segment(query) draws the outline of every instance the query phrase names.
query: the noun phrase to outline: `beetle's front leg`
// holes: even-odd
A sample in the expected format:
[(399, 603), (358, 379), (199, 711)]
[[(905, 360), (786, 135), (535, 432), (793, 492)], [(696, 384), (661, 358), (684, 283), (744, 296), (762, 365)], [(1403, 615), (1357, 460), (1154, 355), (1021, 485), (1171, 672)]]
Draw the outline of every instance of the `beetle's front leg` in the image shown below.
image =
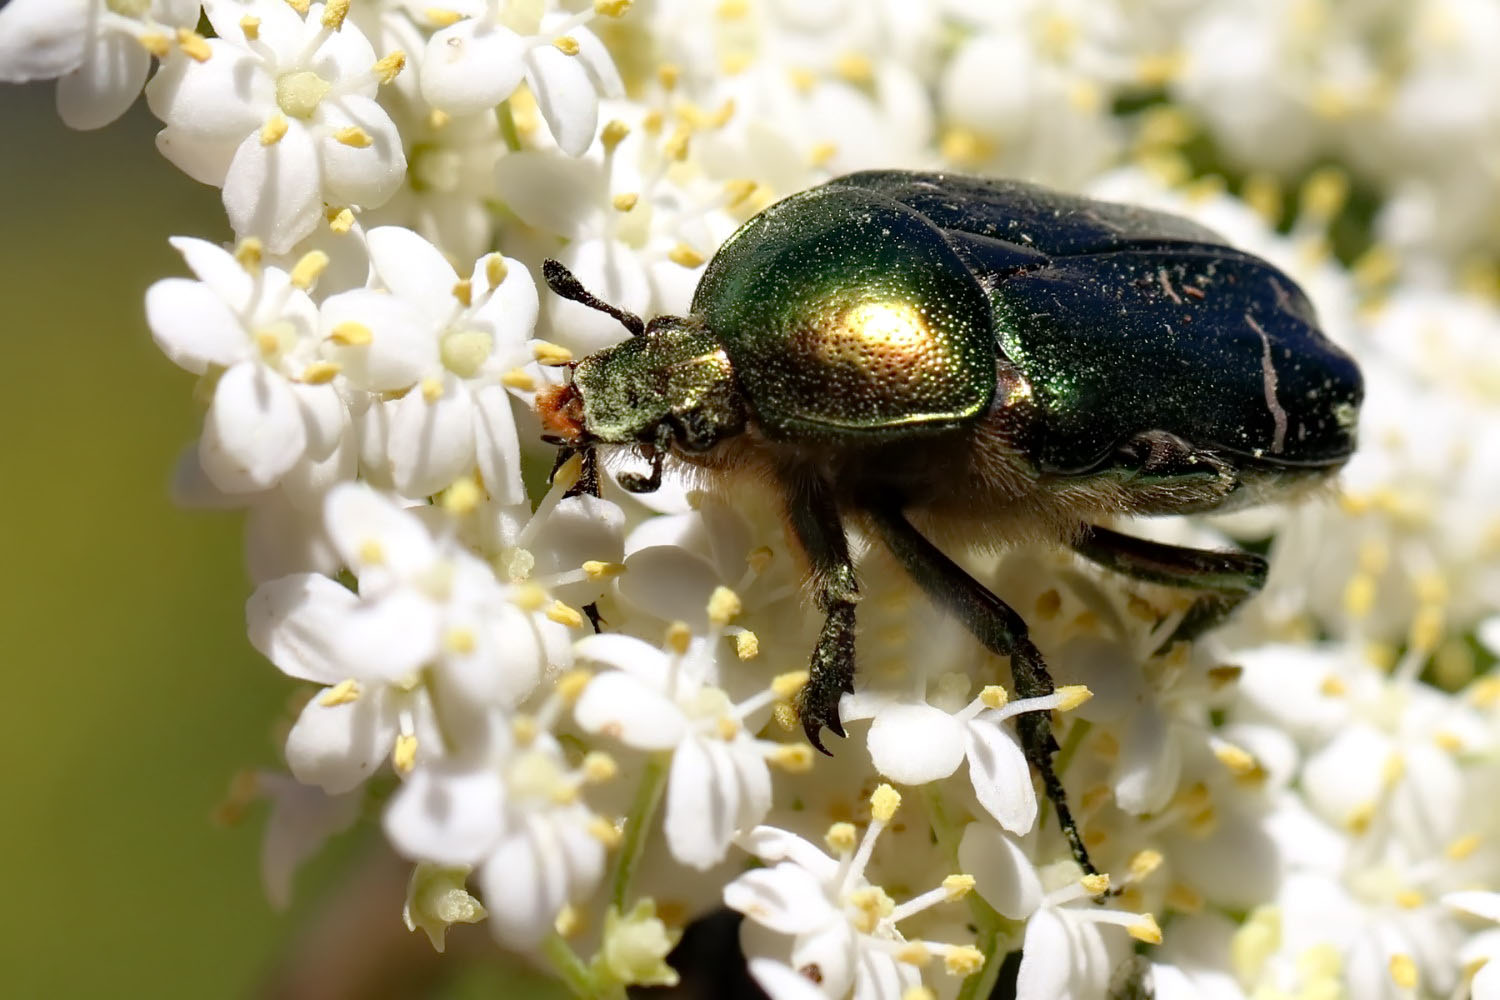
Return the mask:
[(825, 480), (813, 475), (788, 476), (794, 485), (786, 497), (788, 520), (811, 565), (814, 601), (826, 618), (811, 657), (809, 679), (798, 697), (798, 713), (809, 742), (823, 754), (830, 754), (821, 741), (821, 732), (825, 727), (841, 738), (846, 734), (839, 718), (838, 703), (843, 693), (852, 693), (855, 670), (855, 605), (859, 596), (858, 585), (844, 530), (831, 490)]
[(1078, 553), (1095, 563), (1120, 574), (1155, 584), (1205, 591), (1189, 608), (1166, 642), (1190, 641), (1220, 624), (1245, 600), (1260, 590), (1266, 580), (1267, 564), (1264, 558), (1248, 552), (1203, 550), (1160, 543), (1123, 534), (1090, 524), (1073, 546)]
[[(1017, 696), (1021, 698), (1041, 697), (1053, 693), (1054, 685), (1040, 653), (1029, 637), (1026, 623), (1013, 609), (966, 572), (911, 525), (899, 508), (876, 505), (866, 511), (886, 546), (923, 590), (936, 602), (947, 607), (984, 646), (995, 653), (1009, 657)], [(1057, 812), (1059, 824), (1075, 859), (1087, 874), (1097, 874), (1068, 805), (1064, 788), (1052, 765), (1052, 757), (1059, 747), (1052, 733), (1050, 713), (1028, 711), (1016, 717), (1017, 728), (1026, 758), (1042, 779), (1045, 791)]]

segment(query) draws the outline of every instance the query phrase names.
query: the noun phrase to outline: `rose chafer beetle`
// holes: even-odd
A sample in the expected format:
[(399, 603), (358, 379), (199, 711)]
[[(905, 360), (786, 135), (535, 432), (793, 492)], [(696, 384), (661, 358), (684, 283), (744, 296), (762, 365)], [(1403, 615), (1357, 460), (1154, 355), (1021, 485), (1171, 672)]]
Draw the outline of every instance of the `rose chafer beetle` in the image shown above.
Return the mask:
[[(853, 688), (858, 583), (844, 528), (850, 522), (881, 541), (917, 583), (993, 652), (1009, 657), (1018, 696), (1046, 695), (1054, 686), (1022, 617), (949, 558), (932, 539), (994, 543), (1050, 539), (1131, 578), (1200, 591), (1171, 640), (1190, 639), (1217, 623), (1264, 582), (1266, 564), (1255, 554), (1193, 550), (1132, 538), (1095, 524), (1118, 515), (1161, 515), (1223, 510), (1299, 492), (1326, 480), (1351, 456), (1363, 384), (1355, 362), (1320, 333), (1312, 307), (1298, 286), (1268, 262), (1225, 244), (1213, 231), (1169, 214), (1078, 197), (1023, 183), (932, 173), (873, 171), (848, 175), (781, 201), (748, 221), (715, 255), (700, 280), (688, 315), (641, 319), (594, 298), (555, 260), (544, 272), (554, 292), (617, 317), (634, 337), (576, 362), (570, 383), (545, 392), (538, 402), (550, 440), (585, 456), (581, 489), (596, 490), (595, 445), (633, 445), (650, 463), (650, 474), (618, 477), (628, 491), (655, 490), (668, 454), (718, 479), (750, 474), (778, 488), (791, 534), (806, 555), (814, 599), (825, 618), (798, 707), (808, 739), (821, 751), (824, 727), (842, 737), (838, 699)], [(1057, 747), (1045, 712), (1018, 717), (1022, 747), (1042, 779), (1076, 859), (1093, 872), (1050, 760)]]

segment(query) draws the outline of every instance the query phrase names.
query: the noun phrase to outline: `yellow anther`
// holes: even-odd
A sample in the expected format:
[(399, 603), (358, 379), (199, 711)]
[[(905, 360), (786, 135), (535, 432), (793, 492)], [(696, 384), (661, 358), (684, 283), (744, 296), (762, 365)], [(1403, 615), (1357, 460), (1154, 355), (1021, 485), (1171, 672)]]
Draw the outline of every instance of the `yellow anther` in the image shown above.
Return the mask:
[[(377, 61), (372, 68), (373, 72), (380, 84), (385, 85), (392, 83), (403, 70), (407, 62), (407, 57), (405, 52), (401, 50), (394, 50)], [(429, 115), (429, 124), (435, 128), (440, 127), (446, 120), (446, 114), (441, 112), (435, 113), (443, 116), (443, 121), (433, 122), (433, 115)]]
[(309, 364), (300, 374), (299, 379), (302, 383), (310, 385), (320, 385), (330, 383), (342, 370), (342, 366), (338, 363), (327, 361), (320, 361)]
[(485, 278), (490, 288), (497, 288), (504, 283), (509, 273), (509, 268), (504, 257), (497, 253), (490, 253), (484, 258)]
[(755, 573), (763, 572), (775, 556), (769, 547), (761, 546), (750, 551), (746, 557), (747, 566)]
[(321, 20), (322, 26), (339, 30), (347, 17), (350, 5), (350, 0), (326, 0)]
[(522, 391), (534, 391), (537, 386), (534, 377), (528, 372), (520, 368), (513, 368), (502, 375), (500, 380), (503, 385)]
[(642, 117), (641, 126), (646, 133), (654, 136), (660, 133), (664, 125), (665, 119), (663, 113), (658, 109), (651, 109)]
[(1080, 885), (1091, 895), (1100, 895), (1108, 891), (1110, 886), (1110, 876), (1106, 873), (1097, 873), (1082, 876), (1079, 880)]
[(1471, 856), (1482, 844), (1482, 839), (1476, 834), (1469, 834), (1455, 840), (1444, 849), (1445, 856), (1451, 860), (1463, 860)]
[(451, 287), (450, 292), (453, 296), (466, 309), (472, 305), (473, 297), (473, 289), (472, 282), (468, 279), (460, 279)]
[(809, 679), (809, 670), (800, 670), (780, 674), (773, 678), (770, 688), (773, 693), (778, 699), (789, 700), (796, 696), (806, 684)]
[(736, 633), (732, 637), (735, 647), (737, 658), (744, 662), (758, 657), (760, 650), (759, 640), (755, 633), (747, 629)]
[(513, 717), (511, 726), (514, 739), (519, 746), (526, 746), (535, 741), (540, 731), (537, 721), (532, 716), (524, 714), (518, 714)]
[(942, 886), (949, 901), (960, 900), (975, 888), (975, 878), (969, 874), (958, 873), (947, 876), (943, 881)]
[(1192, 888), (1182, 883), (1175, 883), (1167, 889), (1165, 900), (1169, 907), (1179, 912), (1189, 914), (1200, 912), (1204, 905), (1204, 900), (1201, 894)]
[(261, 330), (254, 333), (254, 338), (258, 352), (265, 357), (271, 357), (280, 351), (282, 342), (278, 333), (272, 330)]
[(288, 6), (290, 7), (300, 15), (306, 16), (310, 7), (310, 0), (285, 0)]
[(430, 7), (423, 12), (427, 20), (433, 23), (436, 27), (441, 28), (451, 26), (464, 18), (464, 14), (458, 11), (446, 8)]
[(755, 193), (759, 186), (757, 182), (747, 179), (733, 179), (725, 183), (724, 193), (728, 201), (728, 207), (732, 208), (738, 206), (749, 198)]
[(616, 119), (607, 123), (601, 131), (601, 141), (606, 153), (612, 153), (619, 144), (629, 133), (629, 127), (621, 121)]
[(993, 151), (991, 144), (986, 138), (976, 131), (965, 127), (952, 126), (943, 130), (940, 137), (940, 150), (944, 158), (960, 165), (975, 166), (989, 159)]
[(1397, 905), (1405, 909), (1416, 909), (1426, 905), (1427, 899), (1425, 895), (1416, 890), (1409, 889), (1395, 893), (1394, 900)]
[(882, 823), (888, 823), (901, 804), (901, 796), (891, 785), (883, 783), (875, 789), (870, 798), (873, 820)]
[(894, 954), (896, 961), (912, 966), (919, 967), (926, 965), (931, 959), (931, 952), (922, 941), (912, 941), (904, 944)]
[(1057, 711), (1065, 712), (1070, 711), (1078, 707), (1093, 697), (1091, 690), (1086, 685), (1067, 685), (1057, 688), (1056, 692), (1061, 698)]
[(414, 734), (402, 733), (397, 736), (392, 752), (392, 764), (397, 771), (402, 774), (409, 774), (415, 767), (418, 744), (418, 740)]
[(330, 262), (329, 255), (320, 250), (313, 250), (303, 255), (294, 266), (290, 275), (290, 281), (295, 287), (305, 290), (311, 287), (326, 269)]
[(445, 490), (441, 492), (438, 501), (442, 508), (455, 515), (467, 515), (477, 509), (484, 496), (483, 490), (473, 476), (463, 476), (456, 480)]
[(734, 98), (728, 98), (716, 109), (708, 119), (706, 123), (710, 128), (723, 128), (732, 118), (736, 109)]
[(422, 379), (419, 385), (420, 391), (425, 401), (429, 404), (434, 404), (444, 396), (445, 390), (441, 378), (430, 376)]
[(1500, 703), (1500, 676), (1489, 676), (1478, 679), (1469, 689), (1467, 694), (1477, 707), (1489, 709)]
[(365, 566), (377, 566), (384, 563), (384, 554), (383, 549), (378, 540), (371, 538), (362, 540), (358, 550), (358, 561)]
[(1243, 667), (1236, 665), (1223, 665), (1210, 668), (1207, 672), (1208, 679), (1216, 690), (1238, 682), (1243, 674)]
[(788, 79), (793, 87), (804, 94), (809, 93), (816, 85), (818, 76), (812, 71), (804, 67), (792, 67), (787, 70)]
[(686, 653), (691, 641), (692, 635), (690, 627), (684, 622), (679, 621), (668, 625), (665, 636), (665, 644), (673, 652), (679, 655)]
[(1135, 854), (1128, 863), (1129, 875), (1132, 880), (1139, 881), (1148, 877), (1160, 867), (1164, 860), (1163, 856), (1159, 851), (1152, 849), (1143, 849)]
[(854, 851), (858, 843), (857, 832), (853, 824), (846, 822), (839, 822), (831, 825), (825, 835), (825, 842), (833, 852), (840, 854), (845, 854)]
[(352, 148), (367, 148), (372, 145), (373, 139), (365, 130), (355, 124), (338, 130), (332, 135), (336, 141)]
[(546, 601), (546, 593), (544, 589), (533, 583), (528, 583), (515, 587), (511, 594), (511, 602), (524, 611), (538, 611)]
[(629, 212), (639, 203), (639, 194), (633, 193), (623, 193), (615, 195), (612, 199), (612, 205), (615, 210), (622, 212)]
[(1037, 617), (1045, 621), (1049, 621), (1055, 618), (1061, 610), (1062, 600), (1060, 593), (1054, 588), (1050, 588), (1038, 596), (1035, 605), (1035, 612)]
[(848, 897), (848, 902), (860, 912), (852, 922), (862, 931), (866, 933), (872, 932), (878, 924), (880, 919), (890, 915), (894, 910), (894, 903), (882, 887), (876, 886), (867, 886), (851, 892)]
[(471, 628), (463, 627), (453, 627), (448, 629), (443, 638), (443, 644), (447, 651), (459, 655), (466, 655), (472, 653), (477, 646), (477, 637)]
[(1424, 652), (1429, 652), (1437, 647), (1441, 642), (1444, 634), (1446, 617), (1443, 607), (1439, 605), (1423, 605), (1417, 609), (1409, 629), (1409, 645), (1415, 649)]
[(1162, 933), (1159, 925), (1152, 914), (1141, 914), (1140, 919), (1126, 926), (1127, 933), (1136, 940), (1151, 944), (1160, 944), (1162, 940)]
[(582, 772), (586, 781), (593, 784), (603, 783), (612, 779), (618, 774), (619, 768), (616, 762), (609, 754), (594, 750), (586, 755), (582, 764)]
[(1280, 182), (1273, 174), (1255, 171), (1246, 177), (1241, 192), (1241, 197), (1256, 213), (1273, 226), (1279, 223), (1283, 210), (1283, 195)]
[(726, 742), (734, 740), (743, 730), (743, 726), (739, 719), (731, 715), (726, 714), (718, 717), (715, 721), (715, 727), (716, 735), (722, 740)]
[(707, 604), (707, 613), (711, 623), (722, 628), (743, 611), (743, 603), (739, 596), (730, 588), (720, 585), (714, 589)]
[(1337, 675), (1329, 674), (1322, 681), (1319, 688), (1321, 694), (1330, 697), (1341, 697), (1347, 694), (1348, 690), (1347, 684)]
[(807, 162), (811, 167), (819, 168), (827, 166), (837, 154), (838, 148), (836, 144), (830, 141), (815, 143), (809, 150), (807, 156)]
[(983, 967), (985, 958), (984, 953), (974, 946), (968, 945), (949, 948), (944, 957), (944, 964), (945, 970), (950, 976), (965, 977), (975, 974)]
[(1368, 616), (1373, 607), (1376, 596), (1377, 581), (1374, 577), (1364, 573), (1357, 573), (1347, 583), (1344, 591), (1343, 602), (1345, 611), (1351, 618), (1360, 619)]
[(1308, 177), (1301, 188), (1301, 211), (1319, 224), (1325, 224), (1342, 210), (1347, 201), (1350, 185), (1348, 174), (1339, 167), (1325, 166), (1315, 169)]
[(285, 135), (289, 128), (289, 124), (286, 118), (277, 111), (271, 115), (264, 124), (259, 134), (260, 143), (264, 146), (271, 146), (280, 141)]
[(560, 676), (555, 685), (555, 691), (562, 700), (568, 703), (572, 703), (578, 699), (592, 678), (592, 674), (588, 670), (578, 669), (566, 672)]
[(365, 346), (371, 343), (373, 339), (373, 332), (367, 325), (354, 321), (346, 321), (336, 325), (326, 339), (340, 346)]
[(806, 743), (780, 744), (768, 757), (769, 763), (788, 773), (807, 773), (812, 769), (814, 758), (812, 748)]
[[(909, 988), (901, 995), (901, 1000), (937, 1000), (937, 995), (934, 991), (927, 987), (918, 985)], [(900, 960), (900, 953), (898, 953), (898, 960)]]
[(261, 24), (261, 19), (256, 16), (247, 14), (242, 17), (239, 23), (239, 26), (243, 35), (247, 41), (258, 41)]
[(685, 243), (679, 243), (668, 253), (668, 257), (672, 262), (689, 269), (695, 269), (705, 264), (705, 257)]
[(346, 207), (329, 211), (327, 218), (330, 231), (338, 235), (346, 234), (353, 228), (355, 217), (351, 209)]
[(537, 340), (532, 343), (532, 352), (534, 359), (544, 366), (555, 367), (567, 365), (573, 360), (573, 354), (568, 348), (543, 340)]
[(1214, 755), (1230, 772), (1239, 777), (1247, 776), (1259, 770), (1259, 763), (1253, 755), (1239, 746), (1225, 742), (1218, 742), (1213, 747)]
[(868, 85), (874, 78), (874, 67), (869, 57), (862, 53), (856, 52), (846, 52), (836, 57), (834, 65), (835, 72), (849, 82), (859, 86)]
[(318, 699), (319, 704), (324, 707), (333, 707), (351, 703), (357, 700), (361, 693), (361, 688), (357, 680), (350, 678), (339, 682), (335, 685), (325, 690)]
[(160, 60), (164, 60), (170, 55), (171, 47), (171, 39), (164, 33), (154, 32), (145, 32), (137, 36), (137, 42), (151, 55)]
[(621, 17), (632, 5), (635, 0), (594, 0), (593, 9), (596, 15), (609, 17)]
[(583, 626), (585, 619), (581, 612), (565, 604), (559, 600), (555, 600), (545, 614), (548, 619), (570, 628), (577, 628)]
[(580, 568), (592, 579), (603, 579), (619, 575), (625, 571), (626, 567), (622, 563), (593, 560), (586, 560)]
[(988, 685), (981, 690), (979, 698), (983, 705), (991, 709), (1001, 709), (1008, 703), (1008, 693), (1001, 685)]
[(749, 14), (750, 10), (749, 0), (721, 0), (715, 11), (717, 17), (726, 20), (735, 20), (744, 18)]
[(199, 63), (206, 62), (212, 55), (212, 50), (206, 39), (195, 31), (187, 28), (178, 28), (176, 38), (179, 49), (190, 58)]
[(1389, 973), (1393, 982), (1402, 989), (1415, 989), (1419, 979), (1417, 965), (1411, 956), (1406, 954), (1395, 954), (1389, 960)]
[(1136, 66), (1136, 77), (1140, 84), (1149, 88), (1157, 88), (1162, 87), (1175, 80), (1181, 73), (1186, 60), (1184, 53), (1179, 50), (1149, 54), (1138, 58)]
[(1436, 746), (1448, 753), (1458, 753), (1464, 749), (1464, 741), (1459, 735), (1449, 730), (1441, 730), (1433, 733), (1433, 741)]
[(555, 931), (560, 937), (567, 938), (577, 933), (581, 927), (582, 921), (579, 911), (570, 903), (565, 903), (554, 918), (553, 926)]
[(428, 111), (426, 120), (428, 128), (433, 131), (438, 131), (446, 128), (451, 121), (453, 117), (448, 113), (437, 108), (433, 108)]
[(601, 816), (594, 816), (590, 821), (587, 828), (590, 835), (608, 849), (616, 849), (623, 839), (623, 832), (613, 821)]
[(1372, 802), (1367, 802), (1355, 807), (1345, 818), (1344, 825), (1352, 834), (1363, 835), (1369, 829), (1373, 821), (1376, 809), (1376, 804)]
[(774, 703), (772, 710), (773, 719), (783, 731), (794, 731), (799, 726), (799, 718), (796, 708), (788, 701)]
[(238, 244), (235, 250), (234, 257), (241, 267), (253, 275), (259, 271), (263, 256), (263, 245), (261, 240), (255, 237), (247, 237)]
[(564, 54), (570, 56), (576, 56), (580, 50), (580, 46), (577, 40), (573, 37), (564, 35), (554, 39), (552, 43), (553, 47)]

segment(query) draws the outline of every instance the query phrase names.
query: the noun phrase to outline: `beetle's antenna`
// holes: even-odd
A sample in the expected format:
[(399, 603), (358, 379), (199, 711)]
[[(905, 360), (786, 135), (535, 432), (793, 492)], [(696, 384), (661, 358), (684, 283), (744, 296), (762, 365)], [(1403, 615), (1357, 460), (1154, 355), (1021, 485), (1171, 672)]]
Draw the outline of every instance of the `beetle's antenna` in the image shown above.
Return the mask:
[(543, 276), (549, 288), (557, 295), (609, 315), (621, 322), (633, 336), (642, 336), (646, 325), (639, 316), (605, 302), (585, 289), (579, 280), (559, 260), (548, 258), (543, 263)]

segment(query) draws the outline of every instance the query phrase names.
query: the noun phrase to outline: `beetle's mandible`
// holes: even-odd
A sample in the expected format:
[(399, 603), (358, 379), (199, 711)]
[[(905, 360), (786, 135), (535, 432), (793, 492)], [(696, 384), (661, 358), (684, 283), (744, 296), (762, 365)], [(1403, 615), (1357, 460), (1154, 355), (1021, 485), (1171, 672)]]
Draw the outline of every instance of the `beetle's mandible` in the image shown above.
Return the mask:
[[(1265, 562), (1253, 554), (1185, 549), (1125, 536), (1095, 524), (1118, 515), (1163, 515), (1219, 510), (1291, 494), (1327, 480), (1351, 455), (1363, 385), (1355, 362), (1320, 333), (1312, 307), (1297, 285), (1269, 263), (1230, 246), (1210, 230), (1169, 214), (1086, 199), (1016, 182), (904, 171), (852, 174), (783, 200), (751, 219), (717, 252), (701, 278), (688, 315), (642, 320), (590, 296), (562, 266), (549, 260), (545, 276), (554, 292), (618, 317), (634, 337), (576, 362), (571, 381), (542, 394), (538, 404), (551, 441), (586, 457), (582, 488), (595, 489), (594, 446), (632, 445), (650, 462), (650, 474), (620, 477), (627, 490), (655, 489), (667, 455), (701, 468), (713, 479), (749, 473), (776, 485), (825, 619), (798, 708), (809, 740), (821, 750), (823, 728), (843, 736), (837, 701), (853, 687), (858, 582), (844, 531), (849, 521), (881, 540), (917, 583), (993, 652), (1009, 657), (1018, 696), (1043, 696), (1053, 685), (1022, 618), (952, 560), (930, 539), (1051, 540), (1130, 577), (1202, 592), (1172, 637), (1188, 640), (1221, 620), (1264, 582)], [(1043, 780), (1076, 859), (1093, 872), (1050, 760), (1057, 747), (1045, 712), (1017, 719), (1024, 750)]]

